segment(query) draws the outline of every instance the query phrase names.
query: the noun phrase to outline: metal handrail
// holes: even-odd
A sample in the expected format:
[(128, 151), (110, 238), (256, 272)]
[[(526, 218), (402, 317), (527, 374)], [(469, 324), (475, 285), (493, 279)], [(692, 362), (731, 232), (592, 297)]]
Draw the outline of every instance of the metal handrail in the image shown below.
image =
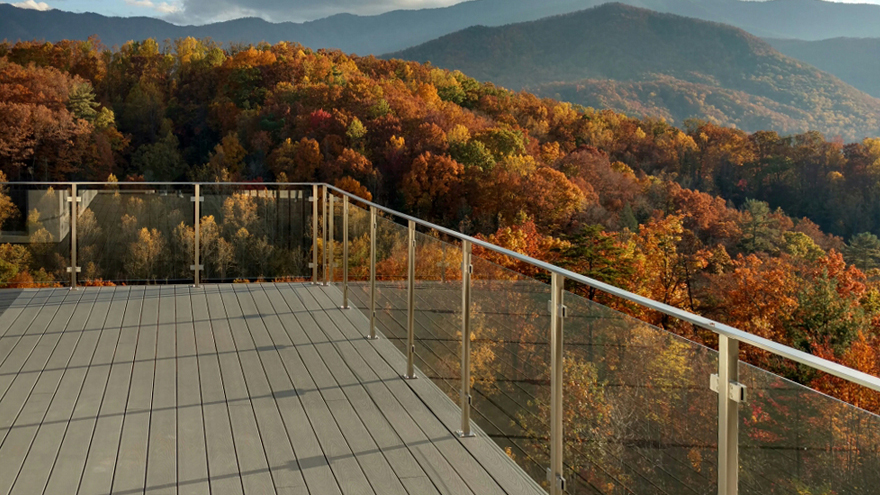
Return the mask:
[[(562, 495), (565, 491), (563, 435), (563, 351), (565, 308), (563, 299), (565, 280), (571, 280), (710, 331), (719, 336), (718, 373), (709, 379), (710, 387), (718, 393), (718, 495), (736, 495), (738, 491), (739, 456), (738, 451), (739, 403), (746, 401), (745, 387), (738, 382), (739, 344), (744, 343), (880, 393), (880, 377), (873, 376), (750, 333), (633, 293), (557, 266), (388, 208), (326, 183), (180, 182), (4, 182), (0, 187), (14, 185), (70, 188), (72, 222), (71, 288), (76, 287), (76, 228), (77, 188), (84, 186), (110, 186), (116, 188), (154, 186), (193, 186), (195, 234), (193, 271), (195, 284), (199, 285), (199, 272), (203, 269), (199, 257), (199, 204), (203, 199), (200, 187), (243, 186), (264, 189), (272, 187), (306, 187), (311, 189), (312, 213), (312, 282), (318, 283), (318, 265), (323, 264), (323, 285), (333, 282), (333, 257), (327, 254), (335, 242), (329, 233), (334, 227), (332, 215), (328, 220), (328, 209), (332, 214), (334, 193), (343, 197), (343, 285), (343, 307), (348, 307), (348, 226), (349, 204), (352, 200), (370, 210), (370, 278), (369, 339), (376, 339), (376, 260), (377, 214), (382, 212), (408, 224), (407, 294), (407, 368), (403, 378), (414, 379), (414, 331), (415, 239), (416, 225), (461, 240), (463, 256), (462, 305), (461, 392), (462, 430), (456, 433), (463, 438), (470, 436), (470, 379), (465, 380), (470, 369), (470, 323), (471, 249), (476, 246), (498, 253), (550, 273), (551, 387), (551, 419), (550, 462), (547, 477), (551, 495)], [(318, 257), (319, 212), (322, 217), (321, 233), (323, 254), (321, 264)]]

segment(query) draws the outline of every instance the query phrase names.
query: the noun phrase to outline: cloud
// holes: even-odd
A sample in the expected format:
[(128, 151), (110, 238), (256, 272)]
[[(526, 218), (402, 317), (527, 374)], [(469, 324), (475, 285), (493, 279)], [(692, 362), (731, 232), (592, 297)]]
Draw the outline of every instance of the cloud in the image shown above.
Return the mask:
[(37, 2), (34, 0), (27, 0), (17, 3), (12, 3), (13, 6), (24, 9), (29, 9), (41, 11), (47, 11), (53, 9), (47, 3), (43, 2)]
[(125, 0), (126, 4), (131, 6), (151, 9), (162, 14), (174, 14), (180, 10), (180, 6), (166, 2), (156, 3), (150, 0)]
[[(364, 15), (373, 15), (397, 9), (414, 9), (449, 6), (463, 0), (326, 0), (319, 2), (312, 0), (182, 0), (181, 9), (166, 19), (178, 23), (192, 23), (199, 24), (245, 17), (259, 17), (273, 22), (292, 21), (298, 22), (316, 19), (339, 13), (348, 13)], [(128, 1), (150, 1), (148, 0), (125, 0)]]

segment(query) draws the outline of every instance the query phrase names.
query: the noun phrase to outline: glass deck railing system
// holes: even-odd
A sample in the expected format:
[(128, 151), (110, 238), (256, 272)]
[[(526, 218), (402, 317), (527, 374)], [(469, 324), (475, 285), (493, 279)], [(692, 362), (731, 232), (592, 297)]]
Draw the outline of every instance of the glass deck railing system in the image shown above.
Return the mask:
[[(0, 234), (0, 243), (13, 245), (36, 284), (165, 283), (304, 280), (341, 286), (344, 307), (357, 307), (371, 320), (367, 338), (386, 338), (407, 357), (402, 378), (427, 377), (461, 408), (461, 441), (474, 434), (488, 435), (551, 494), (788, 494), (811, 495), (876, 494), (880, 485), (880, 417), (739, 361), (739, 346), (753, 346), (789, 361), (880, 392), (880, 379), (845, 367), (380, 206), (325, 184), (9, 183), (0, 189), (14, 207)], [(567, 291), (565, 282), (583, 284), (718, 334), (719, 350), (707, 348)], [(496, 264), (500, 256), (528, 267), (527, 276)], [(491, 261), (473, 252), (493, 253)]]

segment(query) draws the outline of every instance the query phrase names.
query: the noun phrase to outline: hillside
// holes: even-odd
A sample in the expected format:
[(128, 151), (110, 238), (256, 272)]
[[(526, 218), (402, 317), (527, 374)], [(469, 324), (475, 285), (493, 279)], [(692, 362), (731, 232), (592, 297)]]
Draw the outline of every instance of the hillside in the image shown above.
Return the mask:
[[(658, 121), (644, 121), (607, 111), (593, 111), (523, 93), (511, 93), (458, 74), (415, 63), (310, 50), (292, 43), (221, 50), (211, 43), (185, 39), (166, 54), (151, 40), (103, 53), (88, 42), (0, 44), (0, 180), (153, 180), (250, 181), (250, 185), (207, 188), (225, 199), (200, 212), (205, 269), (223, 279), (246, 279), (305, 269), (309, 251), (275, 236), (268, 215), (282, 210), (272, 194), (251, 194), (265, 181), (326, 182), (401, 211), (473, 234), (668, 304), (704, 314), (750, 332), (880, 374), (880, 280), (863, 272), (880, 265), (880, 240), (864, 232), (880, 233), (880, 201), (874, 164), (880, 159), (880, 140), (843, 145), (812, 133), (785, 138), (768, 131), (752, 134), (704, 123), (683, 131)], [(111, 206), (99, 214), (116, 216), (112, 224), (96, 222), (97, 211), (81, 210), (79, 258), (85, 281), (107, 280), (123, 266), (142, 279), (154, 279), (168, 266), (182, 278), (188, 273), (179, 255), (192, 249), (193, 230), (174, 195), (107, 194)], [(64, 280), (66, 259), (46, 250), (46, 242), (0, 249), (0, 285), (30, 286)], [(746, 349), (742, 358), (879, 412), (877, 395), (841, 388)], [(692, 328), (575, 285), (572, 290), (708, 345), (714, 343)], [(396, 278), (402, 271), (399, 237), (383, 222), (379, 275)], [(354, 278), (363, 280), (369, 243), (363, 231), (367, 217), (355, 213), (351, 249)], [(11, 211), (0, 186), (0, 227), (7, 220), (44, 232), (39, 211)], [(455, 270), (452, 259), (420, 242), (419, 267)], [(540, 275), (504, 256), (474, 249), (474, 255), (529, 275)], [(492, 267), (476, 262), (475, 277), (492, 281)], [(816, 484), (795, 487), (821, 494), (825, 479)], [(849, 245), (821, 230), (851, 239)], [(516, 459), (530, 459), (522, 449)]]
[(627, 84), (599, 85), (607, 107), (638, 114), (663, 116), (679, 124), (690, 117), (709, 118), (715, 123), (753, 130), (769, 128), (785, 133), (813, 130), (850, 139), (877, 135), (880, 128), (880, 101), (815, 68), (780, 54), (765, 42), (737, 28), (623, 5), (608, 4), (592, 9), (530, 22), (494, 28), (473, 27), (388, 56), (434, 64), (443, 68), (459, 70), (478, 79), (514, 89), (527, 89), (546, 96), (562, 95), (574, 103), (603, 106), (593, 91), (584, 90), (605, 79)]
[(880, 52), (880, 38), (842, 38), (809, 41), (790, 39), (767, 39), (766, 41), (782, 53), (810, 64), (824, 71), (831, 73), (860, 90), (876, 97), (880, 97)]
[[(305, 23), (271, 23), (258, 19), (243, 19), (200, 26), (177, 26), (157, 19), (141, 17), (123, 18), (65, 12), (58, 10), (43, 12), (15, 8), (7, 4), (0, 4), (0, 39), (57, 41), (65, 39), (83, 39), (95, 34), (108, 46), (120, 46), (127, 41), (151, 38), (159, 40), (190, 36), (201, 38), (209, 37), (217, 41), (247, 43), (293, 41), (315, 48), (334, 48), (362, 54), (377, 54), (401, 50), (474, 25), (498, 26), (572, 12), (603, 4), (605, 0), (473, 0), (442, 8), (394, 11), (374, 16), (341, 14)], [(623, 0), (638, 7), (734, 25), (758, 36), (814, 40), (844, 36), (880, 37), (880, 5), (848, 4), (815, 0), (776, 0), (759, 2), (734, 0)]]

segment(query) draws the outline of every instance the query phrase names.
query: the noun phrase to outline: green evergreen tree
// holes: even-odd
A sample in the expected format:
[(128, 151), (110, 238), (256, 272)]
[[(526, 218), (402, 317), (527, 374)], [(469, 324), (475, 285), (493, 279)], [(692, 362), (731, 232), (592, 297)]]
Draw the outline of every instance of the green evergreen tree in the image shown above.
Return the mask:
[[(570, 238), (571, 246), (563, 251), (564, 260), (559, 263), (565, 267), (599, 281), (614, 285), (620, 285), (618, 281), (632, 274), (633, 269), (624, 255), (624, 249), (620, 247), (613, 236), (605, 234), (601, 225), (596, 224), (583, 227), (577, 234)], [(587, 292), (588, 299), (594, 300), (597, 293), (596, 288), (590, 287)]]
[(880, 239), (874, 234), (867, 232), (863, 232), (852, 237), (849, 242), (844, 251), (847, 261), (855, 265), (862, 271), (866, 271), (880, 266)]

